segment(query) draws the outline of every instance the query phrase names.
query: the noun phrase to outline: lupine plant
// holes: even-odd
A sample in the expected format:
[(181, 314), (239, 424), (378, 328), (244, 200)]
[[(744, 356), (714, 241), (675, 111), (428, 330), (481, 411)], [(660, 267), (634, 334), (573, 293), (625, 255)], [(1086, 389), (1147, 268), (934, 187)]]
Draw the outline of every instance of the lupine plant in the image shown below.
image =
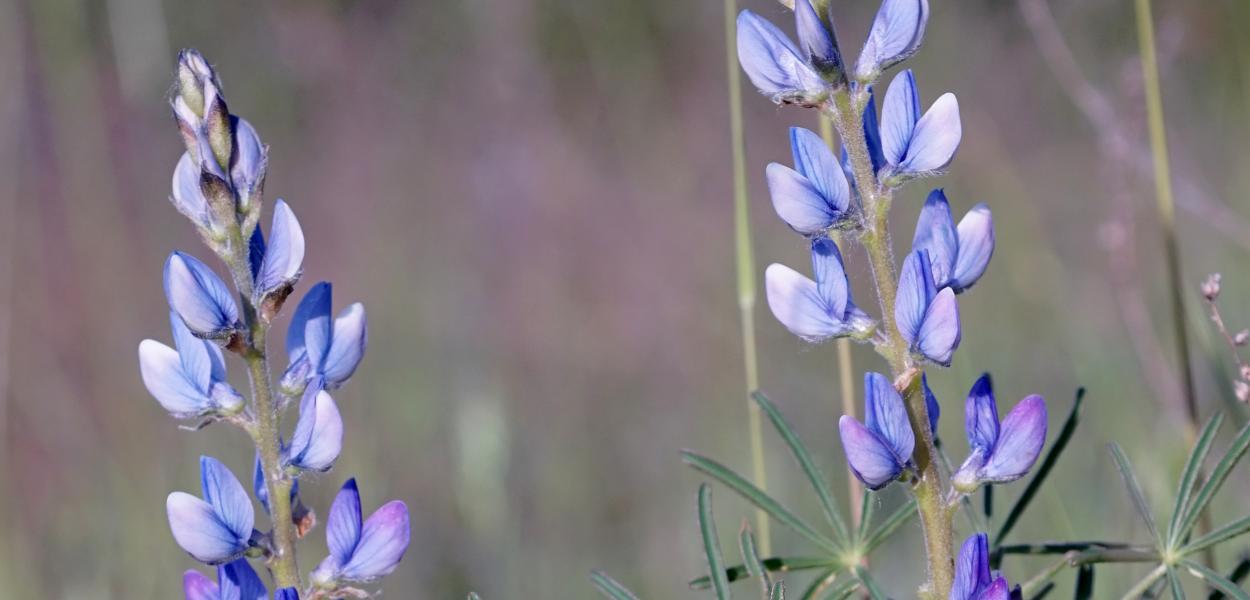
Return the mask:
[[(331, 470), (343, 446), (344, 426), (331, 392), (349, 381), (363, 357), (367, 343), (365, 309), (357, 302), (333, 317), (330, 284), (324, 281), (310, 288), (293, 313), (284, 344), (289, 363), (276, 386), (272, 382), (267, 341), (272, 324), (300, 280), (305, 249), (304, 232), (289, 205), (277, 199), (267, 240), (260, 225), (268, 150), (251, 124), (229, 112), (216, 72), (195, 49), (180, 53), (171, 105), (186, 148), (174, 170), (171, 202), (192, 224), (199, 237), (228, 270), (233, 289), (208, 265), (188, 253), (173, 251), (164, 265), (164, 290), (169, 304), (173, 347), (148, 339), (139, 345), (141, 379), (162, 408), (192, 431), (217, 422), (241, 428), (255, 445), (253, 493), (269, 518), (270, 529), (259, 530), (252, 497), (227, 465), (209, 456), (200, 457), (201, 495), (175, 491), (167, 499), (168, 522), (175, 542), (194, 560), (216, 568), (216, 582), (196, 569), (184, 573), (184, 590), (187, 600), (251, 600), (271, 598), (265, 583), (249, 561), (256, 560), (270, 575), (275, 599), (369, 598), (366, 587), (394, 571), (409, 545), (409, 514), (403, 501), (386, 502), (365, 520), (356, 481), (348, 478), (330, 508), (324, 525), (330, 553), (305, 580), (297, 566), (297, 544), (316, 524), (315, 514), (299, 498), (301, 476)], [(226, 350), (246, 365), (251, 387), (248, 398), (228, 383)], [(299, 412), (288, 437), (283, 435), (283, 417), (294, 404)]]
[[(958, 301), (986, 272), (996, 244), (992, 212), (986, 204), (973, 204), (957, 224), (943, 189), (930, 190), (922, 205), (910, 248), (898, 266), (888, 219), (892, 205), (920, 181), (947, 173), (953, 163), (963, 134), (956, 95), (946, 92), (925, 108), (916, 75), (906, 68), (892, 75), (878, 110), (874, 88), (882, 77), (918, 51), (926, 34), (928, 0), (884, 0), (855, 64), (846, 61), (833, 28), (834, 0), (793, 0), (792, 8), (797, 42), (770, 21), (746, 10), (736, 16), (738, 62), (754, 86), (775, 103), (816, 110), (833, 123), (838, 142), (796, 126), (789, 133), (793, 164), (770, 164), (764, 170), (774, 211), (801, 238), (811, 254), (811, 275), (776, 263), (763, 272), (768, 306), (778, 322), (806, 343), (844, 338), (872, 346), (889, 371), (864, 373), (862, 421), (849, 413), (838, 421), (839, 439), (851, 473), (865, 486), (860, 520), (849, 524), (813, 456), (771, 400), (757, 391), (752, 397), (780, 435), (814, 491), (828, 528), (817, 528), (731, 468), (693, 451), (682, 452), (687, 465), (723, 484), (812, 545), (814, 555), (760, 557), (752, 530), (745, 522), (739, 538), (741, 565), (726, 565), (712, 518), (710, 486), (699, 488), (698, 515), (708, 573), (690, 582), (694, 588), (711, 588), (720, 600), (730, 597), (732, 581), (755, 578), (764, 599), (784, 598), (786, 589), (776, 573), (815, 572), (800, 598), (886, 597), (865, 560), (885, 540), (918, 514), (926, 563), (917, 596), (929, 600), (1002, 600), (1040, 597), (1052, 591), (1054, 576), (1068, 567), (1077, 569), (1075, 598), (1092, 597), (1094, 565), (1104, 563), (1151, 563), (1155, 565), (1124, 597), (1160, 596), (1165, 582), (1173, 598), (1184, 598), (1181, 574), (1194, 576), (1221, 597), (1250, 598), (1236, 583), (1250, 571), (1247, 561), (1226, 578), (1196, 555), (1250, 531), (1250, 516), (1200, 532), (1200, 518), (1250, 444), (1250, 425), (1241, 430), (1209, 475), (1203, 469), (1223, 418), (1216, 414), (1199, 434), (1183, 472), (1170, 522), (1161, 529), (1122, 451), (1112, 443), (1110, 452), (1154, 543), (1087, 541), (1004, 544), (1076, 432), (1085, 391), (1081, 390), (1045, 454), (1049, 420), (1046, 400), (1035, 394), (1022, 399), (1001, 419), (989, 374), (973, 382), (963, 408), (968, 450), (961, 463), (950, 462), (936, 432), (941, 404), (929, 388), (925, 371), (951, 365), (964, 331)], [(850, 243), (863, 246), (872, 276), (877, 315), (854, 301), (841, 250)], [(1034, 473), (991, 539), (994, 489), (1025, 477)], [(1002, 564), (1006, 556), (1061, 555), (1056, 564), (1027, 579)], [(883, 519), (874, 519), (875, 494), (895, 483), (906, 489), (909, 499)], [(605, 597), (626, 600), (636, 596), (600, 571), (591, 580)], [(974, 528), (956, 552), (955, 516), (963, 511)], [(973, 509), (973, 495), (981, 494), (983, 510)]]

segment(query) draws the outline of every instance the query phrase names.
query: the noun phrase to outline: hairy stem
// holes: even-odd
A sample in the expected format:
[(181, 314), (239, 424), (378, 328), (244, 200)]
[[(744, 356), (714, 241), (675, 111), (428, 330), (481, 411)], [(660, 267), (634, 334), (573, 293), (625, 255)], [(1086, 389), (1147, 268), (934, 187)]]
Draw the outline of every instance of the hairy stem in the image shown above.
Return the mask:
[[(724, 0), (724, 25), (731, 138), (734, 204), (735, 250), (738, 296), (742, 334), (747, 410), (754, 483), (761, 489), (766, 489), (766, 471), (762, 437), (762, 420), (761, 409), (750, 397), (759, 387), (754, 315), (757, 296), (753, 247), (750, 230), (742, 104), (741, 79), (737, 61), (736, 40), (736, 0)], [(763, 510), (756, 510), (756, 525), (760, 554), (771, 555), (771, 540), (768, 516)]]
[(921, 388), (920, 369), (912, 363), (907, 346), (893, 318), (897, 289), (897, 276), (888, 224), (888, 214), (892, 198), (890, 191), (880, 186), (873, 168), (862, 124), (862, 105), (869, 100), (862, 90), (854, 97), (844, 89), (832, 94), (832, 106), (827, 107), (850, 158), (855, 184), (863, 203), (863, 229), (860, 239), (868, 254), (881, 311), (881, 329), (887, 339), (877, 350), (889, 361), (896, 385), (904, 395), (911, 425), (918, 441), (913, 456), (918, 476), (912, 488), (916, 500), (925, 537), (928, 579), (919, 592), (922, 598), (940, 600), (948, 595), (953, 580), (952, 531), (952, 513), (946, 509), (942, 499), (943, 482), (934, 457), (938, 454), (928, 422), (927, 409)]

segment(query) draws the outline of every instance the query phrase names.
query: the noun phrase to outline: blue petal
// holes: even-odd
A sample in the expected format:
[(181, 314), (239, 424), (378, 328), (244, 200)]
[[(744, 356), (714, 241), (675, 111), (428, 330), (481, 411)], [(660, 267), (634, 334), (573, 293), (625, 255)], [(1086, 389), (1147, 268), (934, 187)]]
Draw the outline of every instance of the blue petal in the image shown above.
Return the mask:
[(845, 323), (831, 316), (830, 308), (820, 294), (816, 283), (789, 267), (778, 264), (773, 264), (766, 268), (765, 276), (766, 298), (773, 315), (792, 333), (809, 342), (818, 342), (834, 336), (845, 334), (848, 328)]
[(299, 595), (297, 590), (293, 586), (288, 588), (283, 588), (274, 593), (274, 600), (299, 600)]
[(903, 399), (888, 378), (876, 372), (866, 372), (865, 377), (865, 424), (867, 428), (880, 436), (886, 443), (894, 454), (896, 461), (902, 464), (908, 463), (914, 449), (914, 436)]
[(190, 330), (199, 336), (214, 338), (223, 337), (233, 331), (238, 319), (238, 309), (230, 289), (211, 269), (195, 258), (180, 252), (173, 252), (166, 263), (164, 273), (164, 287), (170, 307), (179, 315)]
[(957, 231), (959, 251), (952, 278), (952, 284), (958, 293), (971, 287), (985, 271), (993, 253), (995, 241), (992, 216), (989, 207), (982, 202), (973, 207), (959, 223)]
[(959, 315), (956, 298), (953, 290), (948, 287), (939, 291), (926, 311), (924, 319), (917, 336), (916, 345), (919, 352), (928, 359), (942, 366), (949, 366), (953, 353), (959, 344), (961, 336)]
[(913, 55), (919, 48), (923, 40), (928, 16), (928, 0), (884, 0), (877, 14), (856, 66), (856, 77), (862, 81), (871, 80), (883, 70), (895, 65)]
[(922, 390), (924, 394), (926, 403), (926, 410), (932, 435), (936, 436), (938, 431), (938, 423), (941, 411), (940, 406), (935, 396), (931, 390), (927, 382), (927, 374), (922, 373)]
[(360, 540), (362, 527), (362, 514), (360, 498), (355, 479), (351, 478), (345, 482), (332, 504), (327, 517), (326, 526), (327, 545), (332, 557), (341, 565), (350, 560)]
[(1011, 600), (1011, 592), (1007, 581), (1004, 577), (999, 576), (979, 594), (975, 598), (975, 600)]
[(974, 450), (980, 450), (983, 454), (988, 455), (997, 442), (1000, 430), (998, 414), (990, 376), (986, 372), (974, 384), (970, 391), (966, 401), (965, 416), (965, 426), (970, 447)]
[(214, 377), (215, 370), (214, 357), (207, 348), (213, 345), (194, 336), (177, 314), (171, 311), (170, 316), (171, 328), (175, 345), (180, 361), (182, 372), (191, 383), (202, 393), (207, 394)]
[(977, 533), (967, 539), (963, 544), (956, 560), (956, 570), (949, 600), (972, 600), (981, 591), (990, 585), (990, 575), (988, 544), (988, 539), (985, 533)]
[(869, 150), (870, 159), (875, 174), (886, 164), (883, 151), (881, 134), (879, 130), (875, 96), (872, 86), (868, 86), (868, 100), (864, 108), (863, 117), (862, 117), (866, 143)]
[(929, 305), (936, 294), (936, 289), (933, 281), (929, 259), (926, 252), (921, 250), (913, 252), (907, 256), (900, 271), (898, 288), (896, 296), (895, 317), (900, 334), (909, 344), (914, 345), (917, 339)]
[(798, 233), (810, 236), (821, 234), (832, 226), (840, 215), (836, 208), (830, 205), (827, 199), (813, 183), (798, 172), (778, 163), (770, 163), (766, 169), (766, 177), (773, 206), (779, 217)]
[(853, 473), (870, 489), (877, 490), (894, 480), (902, 471), (904, 467), (895, 457), (894, 453), (879, 436), (848, 415), (843, 415), (839, 421), (840, 436), (848, 463)]
[(203, 391), (184, 373), (182, 363), (178, 353), (173, 349), (153, 340), (143, 340), (139, 346), (139, 356), (141, 376), (145, 386), (153, 397), (160, 403), (163, 408), (177, 418), (190, 418), (204, 415), (216, 408), (211, 398)]
[(850, 201), (850, 189), (845, 175), (839, 167), (831, 149), (820, 136), (806, 129), (795, 127), (790, 130), (792, 153), (796, 170), (813, 185), (824, 199), (831, 212), (840, 215), (847, 211)]
[(258, 226), (253, 229), (252, 235), (249, 241), (249, 266), (254, 279), (258, 278), (265, 254), (266, 246), (262, 228)]
[(795, 0), (794, 7), (796, 22), (796, 29), (800, 48), (806, 58), (821, 71), (828, 73), (843, 71), (842, 60), (836, 40), (831, 31), (827, 29), (809, 0)]
[(218, 567), (218, 575), (221, 591), (221, 600), (268, 600), (268, 593), (264, 584), (245, 558), (236, 560)]
[(895, 76), (888, 88), (882, 106), (881, 131), (881, 140), (883, 155), (888, 164), (897, 165), (902, 163), (906, 155), (920, 116), (919, 97), (913, 72), (909, 68)]
[(332, 287), (330, 283), (322, 281), (316, 284), (309, 289), (294, 312), (289, 326), (286, 341), (286, 350), (291, 363), (295, 363), (306, 351), (306, 334), (310, 323), (315, 323), (316, 353), (309, 353), (309, 362), (317, 365), (321, 364), (331, 331), (330, 317), (331, 313)]
[(774, 97), (798, 91), (822, 88), (820, 76), (808, 65), (806, 60), (785, 34), (769, 21), (745, 9), (737, 17), (737, 44), (739, 60), (752, 83), (764, 94)]
[(197, 560), (210, 564), (217, 564), (237, 558), (247, 549), (247, 540), (239, 538), (234, 531), (219, 519), (210, 504), (194, 496), (181, 492), (172, 492), (167, 499), (167, 514), (172, 534), (179, 546)]
[(338, 409), (330, 395), (321, 390), (319, 386), (309, 385), (301, 402), (299, 419), (292, 435), (292, 443), (286, 461), (287, 466), (314, 471), (326, 471), (331, 467), (341, 451), (343, 432), (343, 424)]
[(242, 208), (246, 209), (250, 200), (258, 191), (263, 181), (267, 163), (266, 151), (255, 129), (244, 119), (234, 118), (236, 145), (235, 151), (232, 157), (231, 176), (234, 188), (239, 192)]
[(364, 522), (358, 543), (350, 559), (341, 567), (340, 577), (346, 581), (369, 582), (387, 575), (394, 571), (406, 551), (410, 541), (410, 531), (409, 516), (406, 504), (397, 500), (386, 503), (378, 509)]
[(995, 446), (980, 473), (980, 479), (985, 482), (1004, 483), (1020, 478), (1031, 468), (1037, 459), (1044, 444), (1047, 431), (1047, 412), (1044, 400), (1041, 396), (1031, 395), (1022, 400), (1003, 420), (999, 437)]
[(929, 195), (920, 213), (912, 243), (913, 250), (925, 250), (929, 254), (934, 281), (937, 287), (946, 287), (953, 276), (960, 249), (959, 240), (947, 200), (942, 189), (935, 189)]
[(362, 304), (354, 303), (343, 310), (335, 320), (333, 326), (332, 343), (325, 356), (321, 371), (326, 381), (326, 389), (333, 389), (342, 385), (352, 376), (362, 359), (367, 346), (367, 326), (365, 310)]
[(195, 570), (189, 570), (184, 573), (183, 585), (185, 600), (220, 600), (220, 593), (219, 586), (207, 577)]
[(305, 240), (299, 224), (286, 202), (279, 199), (275, 204), (271, 232), (271, 237), (260, 268), (256, 286), (256, 297), (261, 298), (273, 291), (294, 282), (301, 273), (305, 247)]
[(904, 158), (898, 165), (900, 172), (923, 174), (939, 172), (945, 169), (953, 159), (960, 143), (962, 134), (957, 97), (950, 93), (940, 96), (916, 124)]
[(813, 270), (817, 291), (828, 311), (836, 318), (844, 320), (850, 300), (849, 280), (843, 266), (841, 254), (833, 241), (823, 237), (813, 242), (812, 247)]
[(202, 455), (200, 460), (201, 472), (201, 482), (204, 499), (212, 508), (218, 519), (232, 531), (236, 537), (245, 541), (249, 539), (254, 526), (254, 513), (251, 501), (244, 487), (229, 469), (217, 459)]
[(207, 201), (200, 186), (200, 171), (199, 167), (189, 153), (184, 153), (177, 164), (174, 172), (172, 184), (172, 201), (178, 210), (200, 227), (207, 227), (210, 223), (210, 215)]

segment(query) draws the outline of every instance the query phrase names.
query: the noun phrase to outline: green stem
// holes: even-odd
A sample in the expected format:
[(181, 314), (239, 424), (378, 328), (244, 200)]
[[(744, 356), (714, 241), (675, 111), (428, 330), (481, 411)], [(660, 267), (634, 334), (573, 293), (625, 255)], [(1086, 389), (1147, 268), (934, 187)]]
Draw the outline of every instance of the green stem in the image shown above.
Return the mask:
[(944, 504), (942, 497), (943, 483), (935, 459), (937, 452), (933, 435), (928, 424), (927, 408), (920, 387), (920, 370), (913, 362), (893, 317), (897, 290), (897, 276), (888, 224), (888, 215), (892, 199), (890, 190), (880, 185), (873, 169), (862, 125), (862, 106), (869, 99), (862, 90), (855, 98), (845, 89), (836, 91), (831, 96), (832, 106), (827, 107), (849, 155), (856, 187), (863, 202), (863, 229), (860, 238), (869, 258), (881, 311), (881, 331), (885, 333), (886, 341), (878, 346), (878, 351), (889, 361), (895, 382), (904, 394), (910, 422), (918, 440), (913, 457), (918, 474), (912, 490), (916, 500), (925, 537), (928, 577), (920, 592), (921, 597), (933, 600), (947, 598), (953, 580), (952, 531), (952, 513)]
[[(766, 471), (762, 437), (762, 417), (760, 407), (749, 398), (759, 387), (757, 352), (755, 336), (754, 313), (757, 296), (754, 257), (750, 228), (742, 105), (741, 78), (737, 63), (736, 40), (736, 0), (724, 0), (724, 24), (732, 155), (734, 206), (735, 251), (738, 297), (742, 335), (748, 423), (754, 482), (761, 490), (766, 490)], [(756, 514), (756, 527), (761, 555), (771, 555), (771, 540), (768, 516), (760, 509)]]

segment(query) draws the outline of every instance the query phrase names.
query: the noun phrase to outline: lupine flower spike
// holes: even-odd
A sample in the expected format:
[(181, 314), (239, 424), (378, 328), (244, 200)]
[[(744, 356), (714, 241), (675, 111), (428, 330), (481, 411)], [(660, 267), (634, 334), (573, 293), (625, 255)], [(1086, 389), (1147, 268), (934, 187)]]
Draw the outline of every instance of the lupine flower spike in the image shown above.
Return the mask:
[(991, 572), (989, 558), (988, 539), (985, 533), (977, 533), (967, 539), (962, 546), (956, 561), (956, 570), (949, 600), (1008, 600), (1013, 596), (1006, 579), (998, 573)]
[(950, 287), (958, 294), (970, 288), (986, 270), (994, 249), (994, 234), (992, 217), (989, 207), (983, 203), (975, 205), (964, 217), (956, 228), (953, 221), (949, 204), (942, 189), (936, 189), (931, 192), (920, 214), (913, 241), (913, 250), (926, 250), (930, 258), (933, 277), (937, 288)]
[(812, 244), (812, 258), (815, 281), (786, 266), (778, 264), (769, 265), (765, 273), (766, 295), (769, 306), (776, 318), (793, 333), (803, 339), (813, 343), (840, 336), (851, 336), (865, 340), (876, 326), (870, 317), (854, 305), (851, 298), (849, 284), (837, 246), (830, 239), (817, 239)]
[(355, 479), (348, 479), (332, 504), (326, 523), (327, 543), (330, 553), (312, 574), (313, 584), (322, 589), (334, 589), (342, 582), (367, 583), (391, 573), (398, 564), (409, 544), (409, 518), (406, 504), (397, 500), (386, 503), (362, 523), (361, 502)]
[(1047, 411), (1043, 397), (1036, 395), (1028, 396), (1015, 406), (1000, 424), (990, 376), (986, 373), (973, 385), (966, 402), (966, 428), (971, 453), (952, 478), (955, 489), (967, 494), (985, 483), (1004, 483), (1016, 480), (1026, 474), (1036, 461), (1044, 444), (1047, 430)]
[(839, 421), (841, 439), (847, 459), (854, 474), (870, 489), (877, 490), (895, 480), (910, 466), (915, 441), (903, 399), (888, 378), (878, 373), (868, 372), (865, 376), (865, 423), (861, 423), (849, 415), (843, 415)]
[(927, 0), (885, 0), (880, 6), (869, 34), (856, 65), (856, 79), (862, 82), (872, 82), (883, 71), (905, 60), (917, 52), (923, 40), (928, 17), (929, 8)]
[(140, 371), (146, 388), (173, 417), (183, 419), (237, 414), (243, 407), (244, 399), (228, 382), (221, 349), (216, 344), (195, 337), (176, 313), (170, 312), (170, 319), (175, 349), (151, 339), (142, 341), (139, 346)]
[(332, 390), (341, 386), (352, 376), (363, 357), (367, 343), (366, 317), (364, 307), (359, 303), (352, 304), (342, 311), (337, 318), (331, 319), (332, 288), (329, 282), (320, 282), (309, 290), (293, 314), (286, 340), (286, 348), (290, 363), (281, 380), (282, 390), (291, 395), (302, 395), (305, 386), (314, 378), (321, 377), (324, 381), (325, 389)]
[(958, 309), (953, 289), (946, 287), (939, 291), (935, 284), (928, 251), (918, 250), (909, 255), (904, 261), (900, 274), (895, 310), (895, 316), (900, 333), (909, 346), (912, 353), (944, 366), (949, 366), (954, 351), (958, 346), (961, 337)]
[(962, 132), (957, 99), (952, 93), (943, 94), (921, 117), (919, 95), (913, 73), (908, 69), (895, 76), (888, 89), (882, 106), (881, 131), (884, 157), (889, 166), (889, 173), (884, 180), (896, 184), (912, 178), (930, 176), (942, 173), (953, 159), (961, 140)]
[(164, 271), (164, 288), (170, 307), (183, 321), (191, 332), (197, 337), (227, 342), (238, 332), (239, 309), (229, 288), (208, 266), (191, 256), (181, 252), (174, 252), (167, 260)]
[(195, 570), (185, 571), (183, 582), (184, 593), (186, 600), (268, 600), (268, 593), (264, 584), (245, 558), (237, 560), (217, 566), (217, 583)]
[(839, 167), (831, 150), (818, 135), (804, 128), (795, 127), (789, 130), (795, 169), (776, 163), (770, 163), (765, 171), (773, 205), (779, 217), (797, 232), (806, 236), (820, 236), (846, 219), (850, 205), (850, 189), (845, 175)]
[(205, 456), (200, 459), (203, 499), (183, 492), (173, 492), (167, 498), (167, 512), (171, 530), (176, 541), (188, 554), (200, 561), (209, 564), (220, 564), (238, 558), (248, 549), (253, 531), (254, 515), (252, 503), (244, 488), (230, 470), (216, 459)]

